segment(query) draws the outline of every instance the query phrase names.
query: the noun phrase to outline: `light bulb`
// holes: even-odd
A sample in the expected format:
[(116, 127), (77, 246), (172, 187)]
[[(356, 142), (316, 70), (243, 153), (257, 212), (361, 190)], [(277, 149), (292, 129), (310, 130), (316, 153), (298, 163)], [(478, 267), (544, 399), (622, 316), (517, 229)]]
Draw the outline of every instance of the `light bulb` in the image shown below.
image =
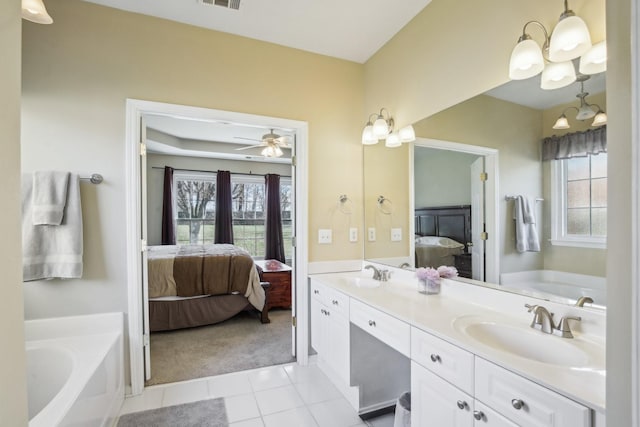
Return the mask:
[(550, 38), (549, 53), (549, 60), (555, 62), (560, 62), (572, 60), (580, 56), (591, 48), (591, 40), (589, 32), (585, 22), (579, 16), (571, 15), (560, 20), (554, 29)]
[(557, 120), (553, 126), (553, 129), (566, 129), (570, 128), (567, 117), (563, 114), (557, 119)]
[(536, 42), (531, 39), (527, 39), (517, 43), (512, 52), (509, 67), (509, 77), (513, 80), (520, 80), (532, 77), (540, 73), (544, 67), (544, 61), (540, 47)]
[(386, 139), (385, 146), (391, 148), (395, 148), (401, 146), (401, 142), (400, 137), (398, 132), (393, 132), (388, 135)]
[(40, 0), (22, 0), (22, 18), (36, 23), (43, 24), (51, 24), (53, 20), (46, 10), (44, 3)]
[(607, 59), (607, 52), (606, 41), (602, 41), (592, 46), (585, 54), (581, 56), (579, 66), (579, 72), (582, 74), (594, 74), (606, 71)]
[(387, 122), (382, 116), (378, 116), (378, 119), (374, 121), (372, 133), (374, 137), (378, 139), (382, 139), (386, 137), (389, 133), (389, 127)]
[(362, 144), (365, 145), (373, 145), (378, 143), (378, 139), (373, 136), (373, 125), (369, 124), (363, 129), (362, 138)]
[(399, 130), (400, 141), (403, 142), (411, 142), (415, 140), (416, 138), (414, 129), (412, 125), (407, 125)]
[(599, 110), (595, 117), (593, 122), (591, 126), (595, 127), (600, 126), (607, 124), (607, 116), (605, 112), (601, 110)]
[(576, 81), (576, 76), (574, 67), (572, 61), (565, 61), (567, 62), (551, 63), (546, 65), (542, 73), (541, 80), (541, 88), (547, 90), (562, 88)]

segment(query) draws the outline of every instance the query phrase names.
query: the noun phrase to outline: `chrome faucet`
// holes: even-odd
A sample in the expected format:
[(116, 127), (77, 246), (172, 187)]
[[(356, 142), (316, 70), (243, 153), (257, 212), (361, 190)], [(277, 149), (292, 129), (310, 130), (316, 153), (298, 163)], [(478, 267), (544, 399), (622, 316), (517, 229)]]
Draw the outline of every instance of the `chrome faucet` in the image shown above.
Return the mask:
[(398, 267), (402, 269), (411, 267), (411, 265), (409, 263), (405, 262), (403, 263)]
[(582, 296), (576, 301), (575, 306), (579, 307), (583, 307), (585, 303), (593, 303), (594, 301), (591, 297), (587, 296)]
[(386, 269), (379, 270), (379, 269), (372, 265), (367, 265), (363, 268), (366, 269), (372, 269), (374, 273), (372, 278), (375, 280), (387, 282), (391, 275), (391, 271), (390, 271)]
[(553, 313), (550, 313), (545, 307), (538, 305), (533, 305), (525, 304), (525, 306), (528, 310), (529, 313), (533, 312), (534, 316), (531, 324), (531, 328), (538, 329), (545, 333), (552, 334), (555, 328), (555, 325), (553, 321)]

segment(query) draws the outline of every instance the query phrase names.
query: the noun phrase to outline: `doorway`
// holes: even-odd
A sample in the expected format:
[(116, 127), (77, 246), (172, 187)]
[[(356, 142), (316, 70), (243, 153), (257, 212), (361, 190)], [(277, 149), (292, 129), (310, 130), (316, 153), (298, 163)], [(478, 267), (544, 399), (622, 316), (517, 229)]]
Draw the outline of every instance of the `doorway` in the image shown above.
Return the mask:
[[(304, 122), (209, 109), (135, 100), (127, 100), (127, 151), (128, 207), (127, 211), (128, 234), (129, 324), (129, 338), (131, 361), (132, 394), (139, 394), (144, 389), (145, 362), (149, 360), (144, 354), (149, 347), (149, 336), (145, 331), (148, 321), (144, 308), (148, 296), (143, 279), (146, 272), (146, 228), (147, 218), (142, 216), (145, 210), (146, 174), (145, 162), (140, 160), (146, 153), (144, 143), (146, 127), (144, 117), (158, 117), (183, 118), (199, 124), (215, 122), (223, 124), (230, 129), (237, 129), (239, 125), (261, 129), (276, 128), (290, 130), (295, 139), (294, 161), (291, 175), (295, 217), (292, 227), (292, 243), (295, 247), (291, 262), (293, 268), (291, 312), (293, 329), (291, 334), (294, 351), (299, 364), (306, 364), (308, 359), (308, 326), (306, 320), (306, 287), (297, 285), (305, 283), (307, 258), (306, 245), (296, 243), (306, 241), (307, 202), (304, 196), (307, 186), (305, 170), (306, 162), (307, 124)], [(226, 153), (227, 158), (232, 158), (234, 153)]]

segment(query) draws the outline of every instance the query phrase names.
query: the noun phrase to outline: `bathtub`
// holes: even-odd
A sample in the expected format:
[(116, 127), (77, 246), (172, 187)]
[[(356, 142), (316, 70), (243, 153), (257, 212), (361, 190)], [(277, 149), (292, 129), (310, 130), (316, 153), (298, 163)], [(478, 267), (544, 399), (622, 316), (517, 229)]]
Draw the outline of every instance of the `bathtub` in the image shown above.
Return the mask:
[(101, 314), (25, 321), (29, 427), (88, 426), (104, 427), (113, 425), (124, 399), (123, 348), (123, 313), (107, 313)]
[(504, 273), (500, 275), (500, 285), (506, 288), (529, 294), (533, 296), (547, 299), (558, 302), (573, 304), (579, 297), (588, 296), (594, 300), (594, 304), (585, 304), (585, 306), (606, 307), (606, 278), (602, 277), (547, 270), (528, 271), (511, 273)]

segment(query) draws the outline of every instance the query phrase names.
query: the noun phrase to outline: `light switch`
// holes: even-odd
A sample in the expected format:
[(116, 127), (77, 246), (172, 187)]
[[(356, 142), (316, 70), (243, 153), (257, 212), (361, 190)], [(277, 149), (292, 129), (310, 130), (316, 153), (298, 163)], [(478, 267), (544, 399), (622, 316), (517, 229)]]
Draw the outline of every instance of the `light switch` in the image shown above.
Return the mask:
[(374, 227), (369, 227), (368, 230), (368, 240), (369, 242), (373, 242), (376, 241), (376, 231)]
[(357, 242), (358, 240), (358, 229), (354, 227), (351, 227), (349, 230), (349, 241), (352, 242)]
[(392, 228), (391, 231), (391, 241), (401, 241), (402, 239), (402, 229), (400, 228)]
[(321, 244), (328, 244), (332, 243), (332, 230), (330, 229), (319, 229), (318, 232), (318, 243)]

